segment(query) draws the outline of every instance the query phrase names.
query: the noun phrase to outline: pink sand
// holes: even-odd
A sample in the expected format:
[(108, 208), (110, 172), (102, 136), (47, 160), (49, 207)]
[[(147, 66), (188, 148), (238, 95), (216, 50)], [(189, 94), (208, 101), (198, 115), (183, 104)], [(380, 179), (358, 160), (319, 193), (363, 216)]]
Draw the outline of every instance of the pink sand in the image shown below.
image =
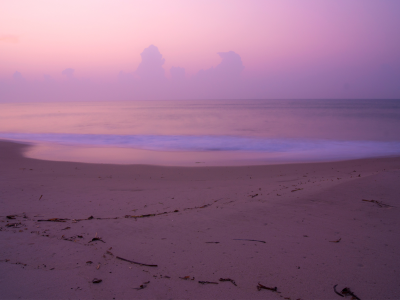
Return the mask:
[[(341, 299), (333, 290), (335, 284), (339, 292), (347, 286), (361, 299), (399, 299), (400, 295), (400, 201), (400, 157), (345, 161), (341, 162), (240, 167), (164, 167), (140, 165), (116, 165), (45, 161), (22, 157), (22, 152), (28, 146), (0, 141), (0, 240), (0, 299), (262, 299)], [(141, 263), (158, 265), (154, 267), (137, 265), (116, 258), (116, 256)], [(277, 292), (257, 289), (258, 283), (277, 288)], [(53, 218), (68, 219), (63, 222), (39, 221)], [(237, 284), (219, 281), (220, 278), (230, 278)], [(202, 284), (198, 281), (215, 282), (219, 284)], [(101, 279), (101, 283), (92, 283), (94, 278)]]

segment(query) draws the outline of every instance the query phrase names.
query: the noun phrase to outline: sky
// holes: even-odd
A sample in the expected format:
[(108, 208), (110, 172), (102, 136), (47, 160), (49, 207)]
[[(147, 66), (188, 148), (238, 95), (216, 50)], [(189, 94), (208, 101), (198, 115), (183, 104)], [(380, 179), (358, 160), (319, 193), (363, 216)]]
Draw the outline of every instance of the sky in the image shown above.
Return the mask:
[(178, 0), (161, 1), (93, 0), (80, 1), (74, 0), (1, 0), (0, 5), (0, 102), (178, 99), (378, 99), (400, 99), (400, 1), (396, 0), (211, 0), (192, 1)]

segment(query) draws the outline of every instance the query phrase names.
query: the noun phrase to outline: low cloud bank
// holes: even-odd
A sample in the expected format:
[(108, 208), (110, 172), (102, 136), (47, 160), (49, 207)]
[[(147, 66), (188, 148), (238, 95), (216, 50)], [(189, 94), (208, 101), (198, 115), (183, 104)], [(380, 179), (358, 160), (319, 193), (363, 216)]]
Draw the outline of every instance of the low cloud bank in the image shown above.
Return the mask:
[(217, 53), (221, 60), (217, 66), (199, 70), (193, 77), (187, 77), (185, 70), (182, 66), (172, 66), (169, 71), (171, 77), (167, 79), (164, 67), (165, 59), (156, 46), (150, 45), (141, 52), (141, 61), (137, 69), (133, 71), (126, 71), (122, 70), (115, 76), (115, 80), (107, 82), (98, 82), (77, 76), (75, 70), (70, 67), (61, 70), (62, 80), (57, 81), (45, 73), (42, 80), (32, 81), (25, 79), (23, 73), (17, 70), (11, 77), (0, 81), (0, 102), (61, 101), (145, 100), (186, 99), (261, 99), (342, 98), (400, 98), (400, 66), (384, 65), (371, 68), (367, 71), (363, 70), (342, 69), (334, 70), (309, 66), (289, 71), (274, 72), (267, 70), (262, 74), (243, 74), (245, 67), (239, 54), (232, 51)]

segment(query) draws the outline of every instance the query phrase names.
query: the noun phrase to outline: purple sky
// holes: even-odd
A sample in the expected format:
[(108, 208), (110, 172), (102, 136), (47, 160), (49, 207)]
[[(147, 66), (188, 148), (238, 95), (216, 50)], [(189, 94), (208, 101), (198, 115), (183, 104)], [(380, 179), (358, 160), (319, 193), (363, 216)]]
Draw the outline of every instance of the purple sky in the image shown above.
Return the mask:
[(52, 1), (4, 0), (0, 3), (0, 102), (26, 101), (178, 99), (228, 99), (263, 98), (267, 99), (328, 98), (400, 98), (400, 0), (312, 0), (294, 1), (266, 0), (240, 1), (236, 0), (190, 1), (179, 0), (163, 1), (118, 1), (86, 0)]

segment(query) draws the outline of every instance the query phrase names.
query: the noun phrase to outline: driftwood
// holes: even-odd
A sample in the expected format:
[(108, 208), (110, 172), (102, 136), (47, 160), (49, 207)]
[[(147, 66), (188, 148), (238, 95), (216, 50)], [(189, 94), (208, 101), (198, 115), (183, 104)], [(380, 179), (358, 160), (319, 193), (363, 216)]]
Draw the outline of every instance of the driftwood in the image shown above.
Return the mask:
[(264, 289), (279, 293), (281, 293), (277, 291), (277, 287), (273, 287), (273, 288), (265, 286), (259, 283), (258, 282), (257, 290), (260, 291), (262, 290), (260, 289)]
[(158, 267), (158, 265), (148, 264), (141, 263), (133, 261), (117, 256), (116, 257), (116, 258), (121, 260), (129, 262), (135, 264), (142, 266), (154, 267)]
[(354, 294), (350, 289), (351, 288), (344, 287), (346, 288), (342, 289), (341, 293), (346, 296), (348, 295), (352, 297), (352, 299), (358, 300), (362, 300)]
[[(176, 209), (172, 211), (167, 211), (160, 213), (149, 214), (137, 215), (126, 215), (122, 217), (110, 217), (96, 218), (92, 216), (87, 217), (89, 218), (83, 219), (76, 219), (58, 218), (42, 219), (36, 221), (40, 222), (64, 222), (72, 220), (73, 224), (81, 221), (94, 220), (118, 219), (127, 218), (135, 218), (133, 219), (151, 217), (163, 215), (171, 213), (176, 213), (181, 212), (177, 209)], [(182, 210), (190, 210), (204, 208), (208, 207), (217, 202), (223, 199), (221, 198), (216, 200), (215, 200), (211, 203), (200, 206), (185, 208)], [(15, 215), (10, 215), (6, 217), (9, 219), (13, 219), (17, 216)], [(23, 217), (26, 218), (26, 216)]]
[(259, 240), (245, 239), (232, 239), (235, 240), (250, 241), (251, 241), (257, 242), (266, 243), (266, 241)]
[(237, 286), (237, 285), (234, 280), (233, 280), (229, 278), (220, 278), (219, 281), (224, 282), (228, 281), (232, 283), (233, 285)]
[(343, 295), (336, 290), (337, 285), (338, 284), (334, 285), (333, 290), (334, 288), (334, 292), (338, 295), (342, 297), (344, 297), (344, 295)]
[(92, 242), (96, 241), (100, 241), (104, 243), (106, 242), (101, 239), (103, 238), (98, 237), (94, 237), (94, 239), (93, 237), (91, 241), (89, 241), (89, 243)]
[(335, 284), (333, 288), (335, 293), (340, 296), (343, 297), (347, 296), (351, 296), (353, 298), (351, 299), (358, 300), (362, 300), (354, 294), (350, 289), (351, 288), (346, 287), (343, 289), (342, 289), (340, 293), (336, 290), (336, 288), (338, 284)]
[(362, 201), (374, 203), (378, 205), (380, 207), (393, 207), (393, 206), (386, 204), (382, 203), (381, 201), (373, 200), (362, 199)]
[(66, 222), (67, 220), (71, 220), (69, 219), (53, 218), (49, 219), (41, 219), (36, 221), (41, 222)]
[(4, 226), (8, 227), (18, 228), (23, 225), (22, 224), (22, 223), (18, 222), (20, 223), (9, 223)]
[(195, 280), (195, 277), (185, 276), (183, 277), (179, 277), (180, 279), (187, 280)]
[(147, 287), (147, 284), (151, 283), (149, 282), (151, 281), (146, 281), (148, 282), (145, 282), (137, 288), (135, 288), (133, 289), (139, 290), (143, 289)]
[(198, 281), (198, 283), (203, 284), (218, 284), (218, 282), (203, 281)]

